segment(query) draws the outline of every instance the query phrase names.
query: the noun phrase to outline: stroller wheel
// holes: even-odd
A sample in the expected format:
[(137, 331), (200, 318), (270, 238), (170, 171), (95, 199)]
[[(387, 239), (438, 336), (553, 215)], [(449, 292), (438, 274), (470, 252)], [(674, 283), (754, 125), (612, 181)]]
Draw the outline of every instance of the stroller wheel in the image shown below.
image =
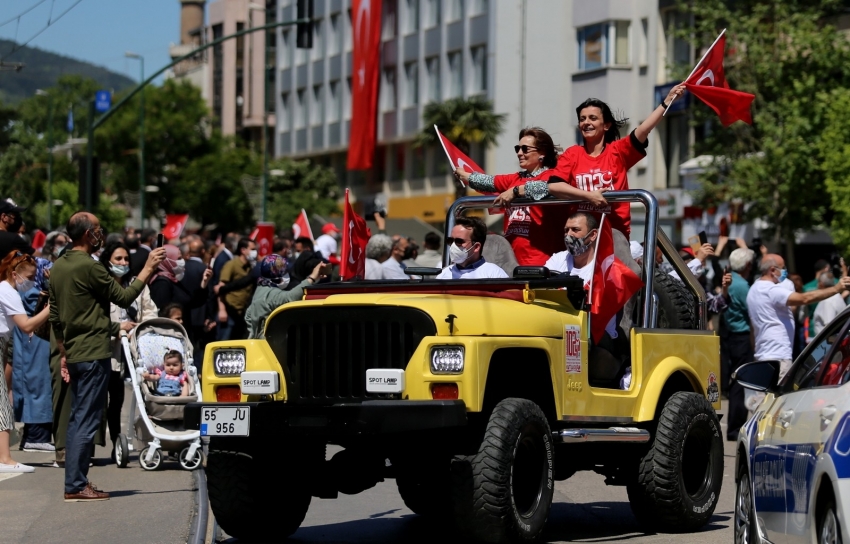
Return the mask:
[(160, 466), (162, 462), (162, 454), (160, 449), (155, 450), (153, 457), (149, 464), (146, 460), (150, 447), (145, 447), (140, 453), (139, 457), (139, 461), (141, 466), (144, 470), (151, 471), (157, 470)]
[(116, 465), (120, 468), (125, 468), (128, 466), (129, 458), (129, 450), (127, 437), (123, 434), (119, 434), (114, 445), (114, 454)]
[(200, 448), (196, 449), (194, 456), (190, 459), (188, 458), (189, 448), (185, 447), (179, 454), (179, 462), (181, 467), (186, 470), (192, 471), (200, 467), (203, 461), (203, 453)]

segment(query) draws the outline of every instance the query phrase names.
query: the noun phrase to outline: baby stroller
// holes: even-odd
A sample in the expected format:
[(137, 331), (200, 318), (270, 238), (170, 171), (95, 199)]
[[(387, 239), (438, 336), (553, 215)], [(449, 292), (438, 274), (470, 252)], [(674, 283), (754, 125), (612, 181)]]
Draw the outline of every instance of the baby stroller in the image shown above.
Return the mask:
[[(183, 412), (186, 404), (202, 400), (201, 388), (193, 361), (192, 347), (185, 330), (178, 322), (164, 318), (153, 318), (138, 324), (131, 338), (122, 332), (121, 342), (128, 365), (135, 401), (131, 406), (128, 418), (128, 436), (120, 434), (115, 443), (115, 456), (117, 467), (124, 468), (128, 465), (130, 451), (140, 448), (139, 462), (142, 468), (149, 471), (159, 469), (163, 459), (163, 452), (179, 454), (178, 459), (181, 467), (187, 470), (194, 470), (202, 465), (204, 456), (199, 431), (185, 430), (183, 426)], [(155, 368), (162, 368), (163, 356), (169, 350), (178, 350), (183, 356), (183, 368), (187, 375), (190, 395), (179, 397), (156, 395), (156, 385), (145, 380), (142, 376), (145, 371), (153, 373)]]

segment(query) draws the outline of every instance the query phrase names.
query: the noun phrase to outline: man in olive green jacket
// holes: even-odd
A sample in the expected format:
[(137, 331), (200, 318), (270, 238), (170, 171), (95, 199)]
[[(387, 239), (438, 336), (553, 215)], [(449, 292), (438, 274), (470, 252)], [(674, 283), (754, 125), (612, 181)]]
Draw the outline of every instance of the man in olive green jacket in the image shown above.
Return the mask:
[(87, 478), (94, 436), (100, 423), (106, 399), (112, 353), (110, 337), (119, 335), (120, 329), (131, 330), (134, 324), (127, 322), (120, 325), (110, 320), (110, 303), (127, 308), (138, 297), (147, 280), (164, 258), (164, 250), (160, 248), (150, 253), (144, 268), (133, 283), (125, 289), (115, 282), (103, 265), (90, 256), (103, 245), (104, 235), (98, 219), (90, 213), (80, 212), (71, 217), (66, 228), (74, 246), (54, 263), (49, 289), (50, 301), (50, 322), (61, 356), (61, 373), (63, 380), (70, 383), (72, 408), (68, 425), (65, 465), (65, 502), (107, 500), (110, 495), (92, 487)]

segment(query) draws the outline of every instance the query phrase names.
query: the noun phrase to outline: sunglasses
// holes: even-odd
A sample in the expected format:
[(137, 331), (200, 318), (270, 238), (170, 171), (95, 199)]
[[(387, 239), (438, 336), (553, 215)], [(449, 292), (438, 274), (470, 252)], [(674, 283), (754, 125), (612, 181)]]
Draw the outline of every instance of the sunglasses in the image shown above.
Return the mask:
[(26, 262), (30, 263), (34, 265), (36, 262), (35, 258), (30, 255), (16, 251), (15, 258), (13, 259), (11, 267), (13, 270), (22, 264)]
[(515, 153), (519, 153), (521, 149), (523, 154), (527, 154), (530, 150), (537, 150), (537, 148), (533, 146), (523, 145), (515, 145), (514, 147)]
[(455, 238), (447, 237), (446, 240), (446, 246), (450, 246), (454, 243), (455, 243), (459, 246), (457, 247), (461, 247), (470, 241), (459, 238)]

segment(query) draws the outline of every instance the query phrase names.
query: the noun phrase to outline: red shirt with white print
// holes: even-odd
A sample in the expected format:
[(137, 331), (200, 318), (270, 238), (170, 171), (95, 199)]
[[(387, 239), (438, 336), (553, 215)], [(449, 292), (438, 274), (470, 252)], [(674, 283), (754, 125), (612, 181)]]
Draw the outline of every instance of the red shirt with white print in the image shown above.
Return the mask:
[[(570, 210), (570, 205), (547, 205), (545, 206), (510, 206), (504, 215), (504, 235), (511, 245), (520, 266), (543, 266), (553, 254), (564, 250), (564, 226)], [(524, 185), (527, 181), (536, 180), (547, 181), (554, 170), (549, 169), (532, 176), (518, 173), (493, 176), (494, 184), (499, 193), (517, 186)]]
[[(582, 145), (571, 146), (559, 157), (558, 164), (550, 176), (562, 178), (575, 187), (585, 191), (593, 191), (605, 188), (612, 190), (629, 190), (627, 171), (645, 156), (648, 142), (642, 143), (637, 139), (632, 131), (629, 135), (606, 145), (598, 156), (592, 157), (587, 153)], [(609, 215), (612, 227), (620, 231), (628, 238), (630, 234), (630, 203), (613, 204), (613, 214)], [(586, 203), (578, 205), (578, 209), (599, 212), (612, 212), (612, 205), (601, 207)]]

